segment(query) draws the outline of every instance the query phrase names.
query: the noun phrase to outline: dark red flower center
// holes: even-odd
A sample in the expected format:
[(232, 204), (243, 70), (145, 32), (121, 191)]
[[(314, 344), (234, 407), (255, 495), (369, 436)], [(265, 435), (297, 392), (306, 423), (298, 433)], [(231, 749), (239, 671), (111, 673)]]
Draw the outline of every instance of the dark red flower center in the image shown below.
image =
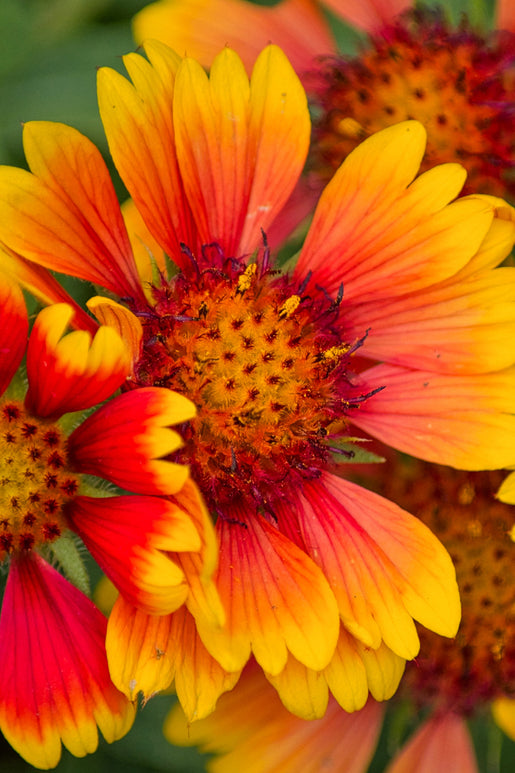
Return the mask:
[(313, 166), (324, 177), (330, 176), (355, 146), (370, 134), (402, 120), (417, 119), (426, 126), (428, 141), (422, 171), (442, 162), (458, 162), (466, 167), (468, 174), (465, 192), (478, 192), (511, 197), (515, 194), (515, 56), (515, 34), (506, 32), (486, 37), (476, 34), (464, 22), (459, 29), (451, 30), (438, 12), (412, 10), (371, 38), (359, 56), (328, 59), (323, 65), (314, 98), (321, 110), (316, 123)]
[(360, 342), (346, 342), (340, 315), (340, 299), (312, 298), (285, 276), (271, 270), (261, 261), (246, 266), (242, 261), (226, 260), (212, 247), (206, 268), (183, 273), (154, 289), (155, 305), (151, 310), (136, 310), (144, 324), (144, 351), (136, 370), (136, 386), (161, 385), (182, 393), (196, 403), (198, 415), (184, 430), (185, 447), (181, 457), (192, 466), (192, 473), (214, 511), (242, 498), (258, 506), (273, 507), (274, 498), (287, 496), (293, 484), (316, 477), (331, 461), (331, 442), (346, 434), (346, 412), (365, 398), (362, 386), (355, 385), (349, 371), (350, 358)]
[(27, 413), (21, 403), (7, 400), (0, 405), (0, 561), (13, 551), (25, 551), (42, 544), (52, 542), (60, 536), (64, 528), (63, 507), (75, 494), (78, 488), (78, 479), (70, 474), (67, 468), (66, 440), (59, 426), (36, 419)]

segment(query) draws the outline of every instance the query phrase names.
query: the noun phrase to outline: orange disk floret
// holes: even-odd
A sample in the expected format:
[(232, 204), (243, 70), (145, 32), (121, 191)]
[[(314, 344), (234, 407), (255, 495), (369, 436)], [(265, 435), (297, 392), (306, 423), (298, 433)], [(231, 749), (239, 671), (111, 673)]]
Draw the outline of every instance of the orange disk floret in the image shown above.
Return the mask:
[(329, 176), (355, 146), (372, 133), (403, 120), (416, 119), (423, 123), (428, 133), (428, 143), (422, 171), (441, 162), (456, 161), (467, 168), (468, 178), (464, 193), (480, 192), (514, 197), (515, 191), (514, 158), (515, 105), (513, 91), (515, 35), (509, 31), (486, 37), (476, 34), (464, 21), (458, 30), (451, 30), (438, 12), (414, 10), (405, 14), (373, 36), (359, 56), (352, 58), (336, 57), (326, 60), (316, 87), (316, 99), (322, 111), (317, 124), (314, 166)]

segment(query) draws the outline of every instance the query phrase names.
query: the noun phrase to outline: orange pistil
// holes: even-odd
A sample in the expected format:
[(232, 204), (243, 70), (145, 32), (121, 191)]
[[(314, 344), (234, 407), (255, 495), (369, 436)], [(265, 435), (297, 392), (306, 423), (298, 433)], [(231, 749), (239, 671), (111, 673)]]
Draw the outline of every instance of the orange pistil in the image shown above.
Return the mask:
[(322, 111), (315, 130), (316, 135), (314, 166), (324, 176), (329, 176), (357, 144), (372, 133), (397, 122), (412, 118), (421, 121), (428, 131), (428, 143), (422, 171), (442, 162), (456, 161), (466, 167), (468, 174), (467, 185), (463, 192), (480, 192), (503, 196), (515, 194), (514, 158), (515, 105), (512, 84), (514, 69), (513, 55), (515, 35), (508, 33), (486, 39), (473, 32), (464, 24), (457, 30), (450, 30), (439, 13), (419, 10), (408, 13), (373, 37), (357, 58), (329, 58), (323, 66), (315, 97)]

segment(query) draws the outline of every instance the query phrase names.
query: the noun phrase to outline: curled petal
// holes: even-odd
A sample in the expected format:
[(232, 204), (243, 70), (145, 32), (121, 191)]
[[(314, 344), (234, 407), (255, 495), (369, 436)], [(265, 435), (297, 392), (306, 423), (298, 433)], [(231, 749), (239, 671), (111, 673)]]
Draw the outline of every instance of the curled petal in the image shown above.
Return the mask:
[(186, 512), (170, 501), (156, 497), (134, 496), (124, 496), (103, 498), (79, 496), (73, 500), (67, 514), (70, 525), (81, 537), (97, 562), (118, 589), (130, 603), (151, 614), (167, 614), (175, 610), (185, 601), (188, 590), (183, 572), (168, 556), (165, 551), (198, 551), (201, 546), (200, 537), (192, 521)]
[(96, 317), (102, 325), (110, 327), (114, 329), (125, 343), (128, 348), (133, 361), (136, 361), (140, 355), (141, 343), (143, 335), (143, 328), (141, 323), (137, 317), (124, 306), (110, 299), (104, 298), (100, 296), (96, 296), (87, 301), (87, 307)]
[(1, 240), (14, 252), (45, 267), (97, 283), (121, 296), (142, 297), (142, 292), (129, 242), (114, 189), (106, 166), (98, 149), (85, 137), (71, 127), (59, 123), (32, 121), (24, 125), (24, 148), (32, 174), (24, 170), (4, 166), (0, 171), (0, 204)]
[(186, 466), (167, 461), (162, 458), (182, 447), (182, 441), (179, 435), (168, 426), (190, 420), (195, 414), (195, 407), (188, 399), (167, 389), (148, 387), (119, 395), (90, 416), (70, 435), (68, 445), (69, 458), (77, 471), (102, 477), (129, 491), (144, 494), (173, 494), (183, 486), (188, 476), (188, 470)]
[(27, 356), (27, 370), (29, 385), (26, 401), (28, 408), (40, 417), (52, 417), (91, 407), (111, 396), (125, 380), (131, 365), (130, 351), (115, 330), (106, 326), (99, 327), (92, 341), (90, 333), (80, 330), (63, 335), (73, 316), (73, 308), (67, 304), (56, 304), (42, 310), (37, 317), (29, 341)]
[(0, 618), (0, 661), (2, 673), (2, 689), (0, 697), (0, 727), (8, 741), (30, 764), (40, 768), (55, 767), (61, 755), (61, 742), (75, 756), (83, 756), (96, 750), (98, 742), (97, 725), (109, 743), (121, 737), (129, 730), (134, 718), (134, 708), (110, 681), (104, 647), (106, 620), (89, 600), (39, 557), (33, 555), (12, 560)]
[(0, 275), (0, 397), (9, 385), (21, 362), (27, 345), (28, 325), (28, 317), (23, 295), (19, 287), (4, 275)]

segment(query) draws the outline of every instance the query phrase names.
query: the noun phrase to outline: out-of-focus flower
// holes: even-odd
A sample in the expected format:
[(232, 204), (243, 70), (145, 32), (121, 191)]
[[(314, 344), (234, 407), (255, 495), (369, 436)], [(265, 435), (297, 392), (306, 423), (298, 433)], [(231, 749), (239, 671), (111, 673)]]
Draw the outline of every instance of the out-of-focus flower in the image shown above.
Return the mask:
[[(422, 171), (442, 162), (457, 161), (467, 169), (468, 179), (462, 193), (478, 192), (515, 198), (515, 34), (510, 2), (499, 2), (497, 32), (477, 32), (463, 19), (458, 29), (446, 22), (442, 10), (408, 10), (411, 2), (359, 2), (344, 0), (323, 0), (334, 13), (370, 33), (355, 56), (339, 55), (319, 12), (319, 3), (302, 0), (284, 0), (272, 8), (257, 6), (246, 0), (159, 0), (140, 11), (133, 22), (136, 40), (154, 36), (179, 50), (191, 51), (209, 65), (214, 51), (226, 43), (235, 47), (249, 66), (263, 37), (281, 45), (305, 81), (317, 110), (309, 168), (316, 177), (327, 181), (350, 151), (368, 135), (404, 119), (421, 120), (429, 135)], [(247, 29), (253, 28), (252, 40), (248, 40)]]
[[(374, 474), (374, 482), (382, 481), (380, 490), (417, 514), (445, 544), (455, 562), (462, 601), (462, 619), (456, 639), (448, 641), (421, 630), (421, 651), (415, 663), (408, 665), (398, 695), (412, 707), (403, 706), (402, 713), (416, 729), (387, 768), (387, 773), (433, 773), (437, 770), (477, 773), (478, 767), (466, 720), (491, 708), (495, 720), (510, 737), (515, 739), (515, 581), (514, 508), (495, 501), (494, 495), (501, 473), (466, 473), (401, 459)], [(198, 745), (204, 751), (218, 754), (206, 764), (211, 773), (230, 773), (245, 769), (255, 773), (292, 773), (296, 771), (364, 773), (373, 754), (381, 726), (384, 706), (370, 699), (365, 708), (352, 714), (346, 713), (332, 700), (323, 719), (307, 722), (288, 713), (254, 665), (249, 666), (234, 690), (221, 698), (213, 715), (190, 726), (178, 705), (170, 713), (163, 728), (166, 736), (173, 744)], [(396, 698), (389, 709), (400, 708)]]
[[(132, 341), (136, 357), (127, 399), (156, 384), (190, 397), (198, 412), (180, 427), (184, 445), (173, 454), (175, 464), (188, 464), (215, 523), (220, 552), (212, 586), (201, 581), (216, 567), (216, 546), (209, 531), (210, 518), (198, 501), (189, 507), (204, 541), (200, 553), (176, 557), (190, 584), (185, 606), (169, 615), (138, 609), (123, 590), (109, 620), (107, 646), (113, 679), (130, 696), (166, 688), (172, 679), (190, 718), (209, 714), (221, 693), (234, 685), (252, 653), (289, 708), (307, 718), (324, 713), (330, 691), (348, 711), (364, 706), (369, 691), (380, 700), (394, 692), (405, 664), (420, 648), (413, 618), (443, 635), (454, 636), (460, 609), (453, 569), (447, 553), (423, 524), (384, 498), (345, 480), (345, 460), (360, 453), (353, 426), (411, 454), (465, 468), (501, 467), (515, 462), (514, 371), (515, 276), (512, 268), (493, 268), (507, 256), (515, 238), (513, 212), (501, 199), (470, 197), (449, 203), (459, 192), (466, 174), (456, 163), (437, 167), (415, 179), (425, 149), (425, 130), (413, 120), (387, 129), (363, 142), (346, 160), (320, 198), (309, 233), (291, 275), (275, 268), (263, 237), (291, 193), (303, 168), (311, 132), (306, 96), (283, 52), (271, 45), (259, 56), (249, 83), (241, 60), (228, 48), (214, 62), (210, 79), (196, 61), (180, 58), (163, 44), (151, 41), (145, 48), (150, 61), (135, 53), (124, 58), (132, 82), (108, 68), (99, 71), (99, 102), (111, 154), (140, 214), (129, 218), (138, 255), (151, 252), (154, 270), (143, 285), (104, 161), (89, 141), (69, 126), (37, 122), (24, 125), (24, 144), (30, 170), (0, 169), (0, 240), (22, 268), (28, 261), (99, 283), (122, 298), (126, 308), (96, 299), (95, 314), (111, 316)], [(144, 329), (141, 352), (133, 331), (138, 324)], [(176, 265), (169, 272), (163, 254)]]
[[(106, 620), (90, 600), (51, 565), (56, 561), (83, 586), (82, 565), (70, 530), (81, 536), (102, 567), (124, 593), (144, 608), (155, 609), (154, 597), (166, 597), (169, 609), (176, 609), (185, 599), (185, 583), (181, 572), (164, 551), (199, 551), (201, 541), (192, 521), (179, 505), (152, 495), (173, 492), (182, 486), (188, 470), (160, 459), (178, 446), (180, 437), (167, 425), (192, 418), (194, 407), (185, 397), (152, 387), (113, 398), (68, 433), (65, 428), (77, 424), (77, 413), (109, 398), (128, 376), (132, 360), (124, 342), (111, 327), (100, 327), (93, 339), (85, 330), (63, 335), (74, 311), (67, 303), (50, 306), (38, 315), (27, 346), (28, 319), (21, 291), (3, 276), (0, 285), (0, 332), (2, 343), (0, 358), (0, 560), (9, 567), (0, 620), (0, 727), (7, 740), (30, 764), (44, 769), (56, 766), (61, 754), (61, 742), (77, 757), (96, 750), (98, 739), (97, 725), (109, 742), (118, 739), (132, 726), (134, 707), (110, 680), (105, 650)], [(107, 496), (85, 481), (89, 474), (139, 493), (133, 496)], [(28, 392), (20, 386), (15, 376), (27, 349)]]

